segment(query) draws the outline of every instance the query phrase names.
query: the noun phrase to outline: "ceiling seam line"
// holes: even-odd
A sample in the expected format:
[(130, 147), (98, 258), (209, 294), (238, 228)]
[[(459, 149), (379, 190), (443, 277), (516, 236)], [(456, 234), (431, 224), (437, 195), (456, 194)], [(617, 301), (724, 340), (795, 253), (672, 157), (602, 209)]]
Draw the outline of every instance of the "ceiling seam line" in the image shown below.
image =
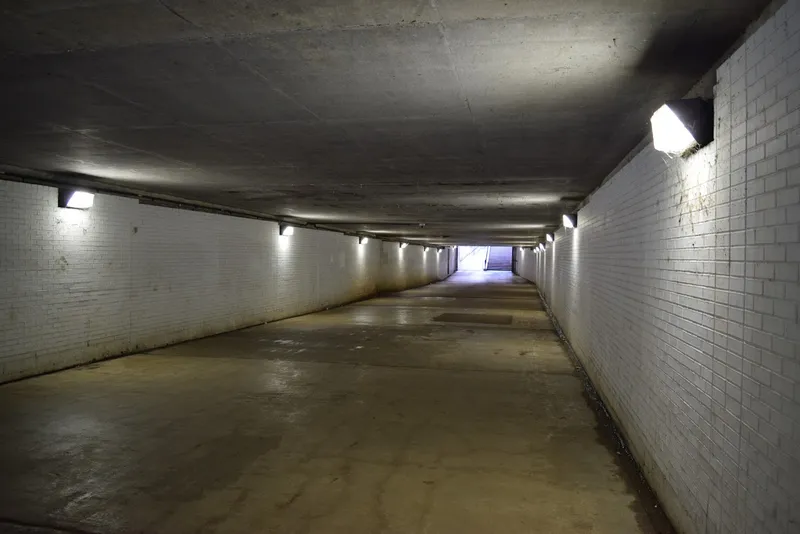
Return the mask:
[(305, 105), (279, 88), (268, 78), (252, 66), (247, 62), (237, 56), (222, 44), (219, 38), (212, 36), (212, 42), (221, 50), (228, 55), (253, 75), (262, 81), (273, 91), (313, 117), (318, 122), (323, 122), (322, 118)]

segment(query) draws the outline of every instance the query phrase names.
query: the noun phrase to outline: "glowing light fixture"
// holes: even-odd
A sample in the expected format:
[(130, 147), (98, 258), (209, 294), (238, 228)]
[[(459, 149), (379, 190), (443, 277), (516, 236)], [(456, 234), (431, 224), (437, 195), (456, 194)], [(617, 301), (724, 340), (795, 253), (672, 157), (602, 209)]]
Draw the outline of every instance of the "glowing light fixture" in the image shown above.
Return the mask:
[(59, 189), (59, 195), (58, 206), (63, 208), (82, 209), (88, 209), (93, 206), (94, 193), (85, 191), (75, 190)]
[(540, 251), (543, 252), (545, 251), (545, 245), (542, 243), (540, 243), (538, 248), (539, 248)]
[(577, 214), (564, 214), (562, 219), (564, 228), (577, 228)]
[(546, 241), (549, 242), (554, 242), (554, 238), (553, 234), (549, 233), (547, 234), (546, 235)]
[(363, 245), (368, 243), (369, 239), (367, 236), (360, 236), (358, 239), (358, 241), (359, 245)]
[(670, 154), (681, 155), (692, 149), (703, 147), (713, 141), (713, 103), (700, 98), (668, 101), (652, 115), (651, 122), (654, 146), (658, 150)]
[(281, 236), (292, 236), (294, 233), (294, 227), (288, 225), (282, 224), (280, 225), (279, 226), (279, 232)]
[(428, 252), (429, 248), (428, 246), (424, 246), (423, 248), (423, 252)]
[(406, 243), (402, 242), (398, 244), (400, 249), (404, 249), (409, 245)]

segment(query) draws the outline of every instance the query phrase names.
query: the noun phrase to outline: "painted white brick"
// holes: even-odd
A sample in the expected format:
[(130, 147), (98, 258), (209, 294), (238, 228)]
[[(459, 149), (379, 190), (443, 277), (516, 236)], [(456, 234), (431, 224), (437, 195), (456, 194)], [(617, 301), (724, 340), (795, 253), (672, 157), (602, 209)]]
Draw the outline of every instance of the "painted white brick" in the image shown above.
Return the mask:
[[(756, 142), (760, 144), (765, 143), (770, 140), (776, 137), (777, 133), (777, 127), (775, 122), (770, 122), (765, 126), (757, 131), (756, 132)], [(769, 120), (768, 114), (766, 117), (765, 115), (765, 120)]]
[(779, 118), (778, 117), (776, 132), (780, 134), (793, 129), (800, 125), (800, 110), (795, 110), (791, 112)]
[(800, 240), (800, 232), (798, 232), (798, 224), (789, 224), (776, 227), (776, 238), (777, 242), (782, 243), (798, 243)]
[(517, 272), (537, 284), (583, 364), (627, 438), (634, 453), (680, 531), (693, 534), (715, 532), (781, 534), (798, 530), (800, 494), (797, 475), (800, 464), (800, 311), (800, 0), (791, 0), (720, 67), (716, 101), (717, 141), (686, 159), (664, 157), (648, 146), (596, 191), (580, 211), (578, 229), (556, 231), (556, 241), (542, 254), (518, 255)]
[(279, 237), (276, 223), (139, 204), (135, 199), (96, 194), (94, 208), (84, 211), (57, 208), (57, 190), (53, 188), (0, 180), (0, 382), (21, 377), (313, 311), (372, 295), (376, 292), (403, 289), (447, 277), (449, 250), (424, 252), (420, 246), (410, 246), (401, 252), (397, 244), (374, 240), (360, 246), (354, 236), (299, 228), (292, 237)]
[[(787, 109), (791, 111), (797, 109), (800, 105), (800, 91), (793, 88), (797, 86), (791, 76), (788, 79), (781, 83), (786, 85), (792, 87), (789, 91), (787, 95)], [(780, 91), (780, 84), (778, 88)]]
[(796, 148), (794, 149), (785, 151), (781, 153), (778, 153), (776, 163), (778, 169), (784, 169), (795, 166), (800, 165), (800, 148)]
[[(758, 145), (753, 148), (747, 151), (746, 161), (748, 165), (755, 163), (764, 159), (765, 157), (765, 145)], [(755, 139), (755, 136), (752, 137)]]
[(786, 150), (787, 146), (787, 138), (784, 134), (767, 142), (765, 149), (767, 157), (771, 157), (782, 152)]
[[(791, 206), (800, 204), (800, 188), (796, 187), (791, 187), (793, 188), (788, 188), (781, 191), (778, 196), (777, 203), (778, 206)], [(786, 175), (783, 175), (784, 183), (786, 179)]]

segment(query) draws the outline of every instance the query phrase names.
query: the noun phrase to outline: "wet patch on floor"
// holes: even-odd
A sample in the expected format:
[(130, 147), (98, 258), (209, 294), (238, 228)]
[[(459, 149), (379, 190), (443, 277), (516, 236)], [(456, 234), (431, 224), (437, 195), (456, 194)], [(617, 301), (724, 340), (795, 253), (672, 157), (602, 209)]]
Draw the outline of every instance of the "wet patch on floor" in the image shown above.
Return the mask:
[(618, 428), (591, 380), (563, 332), (555, 316), (542, 298), (545, 308), (557, 334), (575, 368), (575, 375), (582, 381), (584, 399), (595, 415), (598, 442), (604, 445), (615, 457), (616, 464), (629, 492), (638, 496), (629, 506), (634, 513), (642, 533), (649, 534), (678, 534), (661, 506), (657, 497), (647, 481), (640, 467), (631, 452), (624, 437)]
[(437, 316), (432, 319), (433, 321), (446, 322), (469, 323), (497, 325), (510, 325), (513, 319), (511, 315), (477, 314), (455, 313), (445, 313)]

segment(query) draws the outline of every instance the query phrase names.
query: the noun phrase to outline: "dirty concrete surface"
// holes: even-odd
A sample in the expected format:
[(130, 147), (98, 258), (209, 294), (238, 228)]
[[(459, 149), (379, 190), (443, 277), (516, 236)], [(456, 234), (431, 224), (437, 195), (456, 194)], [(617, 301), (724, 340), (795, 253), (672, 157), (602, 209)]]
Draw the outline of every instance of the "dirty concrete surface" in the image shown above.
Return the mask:
[[(594, 413), (583, 398), (583, 385), (544, 311), (534, 286), (508, 273), (459, 272), (444, 282), (313, 314), (0, 386), (0, 531), (19, 533), (85, 532), (98, 533), (507, 533), (652, 533), (668, 531), (654, 519), (603, 437)], [(511, 315), (511, 323), (468, 322), (471, 316)], [(432, 320), (449, 312), (464, 322)]]

